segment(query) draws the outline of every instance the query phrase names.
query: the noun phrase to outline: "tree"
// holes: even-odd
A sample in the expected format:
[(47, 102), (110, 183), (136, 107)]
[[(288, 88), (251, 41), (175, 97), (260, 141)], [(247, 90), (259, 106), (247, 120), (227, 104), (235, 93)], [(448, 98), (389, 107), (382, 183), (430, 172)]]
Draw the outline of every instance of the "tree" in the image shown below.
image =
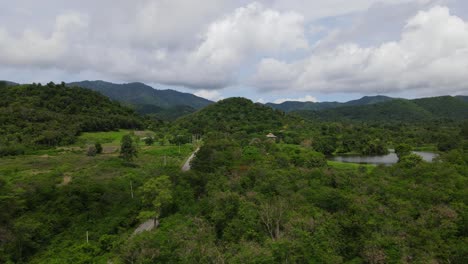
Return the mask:
[(459, 146), (461, 139), (455, 136), (447, 136), (445, 135), (440, 138), (437, 146), (439, 151), (449, 151), (455, 149)]
[(97, 150), (98, 149), (94, 146), (90, 146), (89, 148), (88, 146), (87, 155), (88, 156), (96, 156)]
[(144, 141), (147, 146), (150, 146), (154, 144), (154, 140), (153, 137), (149, 136), (145, 138)]
[(403, 166), (407, 168), (411, 168), (414, 167), (423, 162), (423, 161), (422, 157), (416, 154), (408, 154), (410, 155), (403, 156), (399, 161), (399, 163)]
[(398, 157), (399, 161), (405, 156), (411, 154), (411, 146), (410, 146), (406, 144), (400, 144), (395, 148), (395, 152)]
[(103, 150), (103, 147), (102, 146), (99, 142), (94, 144), (96, 145), (94, 146), (96, 150), (97, 155), (98, 154), (101, 154)]
[(168, 176), (163, 175), (156, 178), (151, 179), (144, 184), (142, 188), (143, 197), (143, 201), (147, 206), (151, 206), (153, 209), (152, 213), (146, 212), (141, 212), (147, 216), (154, 216), (157, 220), (165, 208), (172, 203), (173, 198), (172, 191), (172, 184)]
[(281, 230), (286, 220), (285, 221), (286, 214), (288, 210), (288, 203), (279, 197), (275, 197), (268, 201), (263, 202), (260, 206), (259, 211), (260, 219), (270, 236), (274, 240), (281, 238)]
[(122, 137), (121, 144), (120, 155), (119, 157), (128, 162), (134, 161), (132, 160), (134, 159), (132, 158), (137, 157), (137, 150), (130, 135), (126, 135)]

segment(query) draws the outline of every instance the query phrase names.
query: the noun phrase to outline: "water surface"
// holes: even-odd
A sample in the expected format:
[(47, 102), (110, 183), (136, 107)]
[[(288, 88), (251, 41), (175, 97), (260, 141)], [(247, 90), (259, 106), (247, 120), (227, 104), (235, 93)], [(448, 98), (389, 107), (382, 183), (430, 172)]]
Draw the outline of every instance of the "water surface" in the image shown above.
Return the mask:
[[(389, 154), (385, 155), (372, 156), (356, 155), (348, 155), (334, 156), (329, 159), (331, 160), (341, 162), (351, 163), (368, 164), (372, 164), (379, 165), (381, 164), (386, 165), (390, 165), (394, 164), (398, 162), (398, 158), (392, 149)], [(424, 161), (431, 162), (437, 155), (436, 153), (424, 151), (413, 151), (413, 153), (418, 155), (422, 157)]]

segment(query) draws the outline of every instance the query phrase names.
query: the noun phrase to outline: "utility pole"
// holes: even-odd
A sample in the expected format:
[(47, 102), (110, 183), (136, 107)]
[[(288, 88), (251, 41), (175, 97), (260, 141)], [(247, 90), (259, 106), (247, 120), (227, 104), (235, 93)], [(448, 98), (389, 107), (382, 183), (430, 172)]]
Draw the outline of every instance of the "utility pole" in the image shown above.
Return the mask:
[(88, 245), (89, 241), (89, 234), (87, 230), (86, 232), (86, 242)]
[(131, 195), (132, 200), (134, 197), (133, 189), (132, 182), (132, 181), (130, 181)]

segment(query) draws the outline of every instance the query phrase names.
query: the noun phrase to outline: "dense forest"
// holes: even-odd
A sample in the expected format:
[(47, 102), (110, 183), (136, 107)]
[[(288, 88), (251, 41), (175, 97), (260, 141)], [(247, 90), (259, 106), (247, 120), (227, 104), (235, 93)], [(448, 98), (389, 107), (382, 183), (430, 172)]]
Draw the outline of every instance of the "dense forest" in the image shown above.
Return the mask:
[(126, 108), (102, 95), (87, 89), (66, 87), (64, 83), (58, 85), (51, 83), (44, 86), (40, 84), (22, 85), (8, 85), (4, 82), (0, 82), (0, 156), (24, 152), (24, 148), (39, 147), (45, 147), (72, 144), (80, 132), (89, 131), (108, 131), (123, 128), (130, 128), (135, 129), (144, 127), (144, 119), (136, 115), (133, 110)]
[[(149, 120), (136, 116), (134, 112), (93, 91), (50, 84), (46, 86), (26, 85), (1, 88), (6, 96), (0, 99), (1, 130), (6, 143), (41, 145), (45, 149), (34, 155), (0, 157), (0, 263), (372, 263), (465, 263), (468, 255), (468, 123), (464, 101), (459, 98), (443, 97), (434, 99), (406, 100), (395, 99), (312, 112), (285, 112), (242, 98), (225, 99), (168, 123), (149, 126)], [(385, 153), (394, 148), (399, 162), (390, 166), (333, 162), (328, 159), (337, 154), (381, 155)], [(48, 130), (69, 132), (71, 136), (44, 145), (37, 139)], [(426, 162), (410, 151), (417, 149), (429, 150), (438, 154), (434, 162)], [(195, 153), (189, 171), (180, 170), (190, 153)], [(150, 231), (136, 232), (148, 220), (156, 226)], [(102, 145), (105, 151), (89, 153), (91, 148)], [(131, 152), (131, 159), (124, 159), (126, 148)], [(23, 114), (25, 108), (36, 114)]]

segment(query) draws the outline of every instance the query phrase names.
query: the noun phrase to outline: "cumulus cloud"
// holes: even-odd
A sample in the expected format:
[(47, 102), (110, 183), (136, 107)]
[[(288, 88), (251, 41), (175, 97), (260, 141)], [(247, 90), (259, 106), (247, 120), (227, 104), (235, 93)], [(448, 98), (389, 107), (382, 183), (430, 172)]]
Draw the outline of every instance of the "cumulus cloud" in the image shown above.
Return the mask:
[(237, 9), (231, 14), (211, 24), (203, 37), (202, 43), (188, 55), (186, 63), (186, 76), (191, 78), (187, 81), (193, 83), (201, 82), (199, 86), (204, 85), (208, 87), (218, 88), (232, 83), (239, 68), (246, 59), (252, 56), (259, 56), (269, 54), (273, 54), (307, 48), (308, 44), (305, 38), (303, 21), (303, 17), (296, 13), (289, 12), (281, 13), (264, 7), (256, 2)]
[(291, 101), (306, 102), (318, 102), (317, 98), (313, 96), (309, 95), (306, 95), (306, 96), (298, 98), (281, 98), (274, 101), (274, 103), (279, 104), (280, 104), (287, 101)]
[[(46, 66), (60, 68), (73, 72), (77, 72), (90, 69), (123, 80), (130, 81), (134, 80), (186, 86), (197, 89), (218, 89), (237, 82), (237, 77), (245, 62), (253, 56), (261, 56), (276, 55), (309, 47), (304, 32), (304, 17), (294, 12), (281, 12), (270, 9), (258, 3), (252, 3), (238, 8), (209, 22), (204, 20), (205, 15), (211, 17), (221, 8), (215, 8), (218, 1), (210, 1), (202, 4), (213, 8), (201, 8), (193, 1), (184, 0), (164, 1), (139, 1), (128, 19), (120, 20), (118, 16), (106, 29), (102, 24), (87, 24), (82, 17), (75, 14), (58, 15), (54, 32), (49, 37), (37, 31), (25, 30), (22, 38), (14, 38), (6, 29), (0, 30), (0, 57), (2, 66), (21, 65), (42, 67)], [(98, 18), (93, 17), (92, 22), (106, 23)], [(75, 30), (82, 26), (80, 33)], [(192, 13), (193, 8), (199, 11)]]
[(40, 66), (52, 66), (69, 53), (73, 52), (72, 45), (73, 40), (87, 27), (87, 17), (77, 13), (67, 13), (57, 16), (53, 32), (48, 36), (33, 29), (25, 29), (20, 36), (11, 35), (5, 28), (0, 27), (0, 63), (3, 65), (11, 65), (18, 66), (32, 64)]
[[(437, 89), (442, 93), (466, 91), (466, 46), (467, 24), (463, 19), (461, 8), (452, 15), (446, 7), (435, 7), (414, 15), (422, 6), (429, 7), (434, 0), (331, 0), (326, 2), (315, 0), (257, 0), (216, 1), (169, 0), (101, 1), (84, 0), (79, 2), (52, 0), (39, 1), (24, 0), (5, 2), (0, 10), (0, 74), (13, 73), (17, 76), (38, 76), (52, 72), (68, 80), (98, 76), (111, 81), (122, 82), (137, 81), (185, 86), (216, 100), (218, 95), (208, 91), (241, 87), (257, 87), (260, 94), (283, 89), (304, 91), (300, 94), (317, 94), (314, 92), (352, 92), (369, 93), (390, 92), (411, 89), (423, 91)], [(381, 27), (379, 12), (390, 10), (384, 19), (392, 19), (391, 26)], [(37, 81), (32, 77), (17, 81)], [(457, 0), (440, 0), (444, 2), (461, 2)], [(350, 25), (348, 29), (343, 29), (344, 25)], [(372, 34), (381, 30), (383, 34)], [(407, 22), (401, 22), (412, 16)]]
[(468, 23), (456, 16), (452, 15), (447, 7), (436, 6), (428, 10), (419, 12), (407, 22), (402, 31), (400, 40), (388, 42), (372, 47), (363, 47), (354, 43), (343, 44), (330, 50), (322, 50), (312, 53), (307, 59), (291, 62), (286, 62), (274, 59), (265, 59), (260, 62), (252, 81), (256, 86), (266, 90), (279, 89), (286, 87), (305, 91), (326, 92), (380, 92), (385, 93), (403, 91), (409, 89), (422, 90), (428, 92), (443, 88), (445, 93), (466, 91), (468, 87), (468, 76), (466, 72), (468, 68)]

